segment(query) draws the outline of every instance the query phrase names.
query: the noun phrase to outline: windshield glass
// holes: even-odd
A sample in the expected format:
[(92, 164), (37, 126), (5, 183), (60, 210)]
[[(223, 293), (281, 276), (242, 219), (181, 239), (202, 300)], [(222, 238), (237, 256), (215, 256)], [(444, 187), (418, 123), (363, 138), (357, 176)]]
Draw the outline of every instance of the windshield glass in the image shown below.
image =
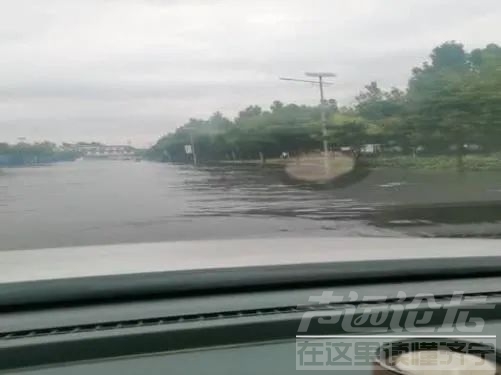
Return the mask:
[(27, 249), (186, 240), (301, 237), (469, 237), (492, 238), (501, 236), (501, 51), (500, 30), (501, 5), (499, 1), (372, 0), (342, 1), (325, 0), (185, 1), (130, 0), (120, 1), (19, 1), (1, 1), (0, 27), (0, 250)]

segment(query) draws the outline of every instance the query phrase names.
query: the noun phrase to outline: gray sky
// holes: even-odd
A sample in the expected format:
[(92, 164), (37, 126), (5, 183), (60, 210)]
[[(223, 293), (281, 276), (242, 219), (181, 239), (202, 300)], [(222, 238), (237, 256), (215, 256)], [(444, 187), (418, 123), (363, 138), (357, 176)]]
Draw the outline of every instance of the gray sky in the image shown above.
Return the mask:
[(501, 1), (495, 0), (205, 0), (0, 0), (0, 141), (14, 142), (19, 137), (26, 137), (30, 141), (42, 140), (65, 141), (93, 140), (111, 143), (126, 143), (129, 139), (134, 145), (147, 146), (192, 117), (206, 117), (218, 110), (231, 117), (250, 103), (267, 106), (274, 100), (311, 104), (317, 103), (317, 91), (311, 85), (279, 81), (278, 76), (292, 76), (302, 78), (304, 71), (320, 70), (337, 72), (336, 85), (328, 88), (327, 95), (347, 105), (366, 83), (376, 79), (382, 87), (405, 86), (412, 67), (422, 63), (433, 47), (447, 40), (460, 40), (469, 49), (483, 46), (491, 42), (501, 43)]

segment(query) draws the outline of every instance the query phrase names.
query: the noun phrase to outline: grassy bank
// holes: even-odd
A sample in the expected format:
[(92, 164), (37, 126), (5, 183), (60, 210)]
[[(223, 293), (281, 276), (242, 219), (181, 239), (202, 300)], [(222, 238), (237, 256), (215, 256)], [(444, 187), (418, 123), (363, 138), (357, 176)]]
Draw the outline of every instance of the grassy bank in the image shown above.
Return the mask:
[(329, 156), (326, 166), (324, 156), (313, 152), (312, 154), (304, 155), (298, 158), (293, 157), (288, 159), (273, 158), (267, 159), (264, 164), (259, 160), (225, 161), (218, 162), (221, 164), (230, 165), (247, 165), (267, 167), (281, 167), (292, 179), (310, 182), (316, 182), (329, 181), (346, 174), (354, 169), (354, 159), (345, 155)]
[[(416, 156), (418, 157), (397, 155), (394, 156), (362, 157), (360, 160), (361, 164), (370, 168), (397, 168), (427, 170), (457, 170), (457, 160), (454, 155), (432, 156)], [(501, 171), (501, 153), (497, 153), (486, 155), (465, 155), (463, 159), (464, 166), (464, 170), (469, 171)], [(332, 166), (335, 171), (340, 169), (344, 172), (350, 168), (350, 160), (346, 157), (342, 156), (337, 158), (336, 165)], [(267, 159), (265, 165), (271, 166), (293, 165), (295, 159)], [(260, 165), (260, 160), (246, 160), (244, 161), (223, 161), (222, 164)], [(303, 158), (300, 163), (304, 165), (313, 164), (321, 165), (321, 158)], [(342, 160), (344, 165), (337, 165)]]
[[(233, 165), (247, 165), (258, 166), (263, 165), (261, 161), (258, 159), (251, 159), (247, 160), (225, 160), (213, 162), (218, 164)], [(288, 161), (287, 159), (274, 158), (270, 158), (265, 160), (264, 166), (279, 166), (286, 165)]]
[[(401, 168), (410, 169), (433, 170), (457, 170), (457, 160), (455, 156), (420, 156), (416, 157), (399, 155), (401, 156), (383, 156), (371, 158), (366, 158), (362, 159), (365, 164), (372, 168)], [(501, 153), (496, 154), (484, 155), (466, 155), (463, 160), (464, 164), (464, 170), (469, 171), (501, 171)]]

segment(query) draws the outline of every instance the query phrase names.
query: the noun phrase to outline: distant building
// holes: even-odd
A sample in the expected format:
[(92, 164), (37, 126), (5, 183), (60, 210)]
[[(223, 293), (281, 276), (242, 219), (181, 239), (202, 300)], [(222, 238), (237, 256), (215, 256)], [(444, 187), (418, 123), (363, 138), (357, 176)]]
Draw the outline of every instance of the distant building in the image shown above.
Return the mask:
[(132, 158), (136, 155), (136, 150), (134, 147), (127, 145), (106, 145), (98, 143), (85, 143), (81, 142), (75, 144), (63, 143), (62, 148), (69, 151), (78, 152), (82, 157), (89, 158), (119, 159), (127, 159)]

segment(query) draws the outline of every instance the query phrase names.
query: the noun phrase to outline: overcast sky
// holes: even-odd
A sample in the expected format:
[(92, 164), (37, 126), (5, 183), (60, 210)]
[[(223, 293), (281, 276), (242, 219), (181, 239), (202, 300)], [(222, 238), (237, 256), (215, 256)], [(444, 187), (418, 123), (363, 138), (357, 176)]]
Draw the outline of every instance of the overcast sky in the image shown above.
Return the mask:
[(337, 72), (336, 86), (328, 88), (327, 95), (347, 105), (366, 83), (376, 79), (382, 87), (405, 86), (411, 69), (426, 59), (433, 47), (447, 40), (460, 40), (469, 49), (483, 46), (491, 42), (501, 43), (501, 1), (495, 0), (204, 0), (0, 0), (0, 141), (14, 142), (21, 136), (29, 140), (78, 141), (97, 141), (147, 146), (182, 124), (190, 117), (206, 117), (218, 110), (231, 117), (248, 104), (258, 104), (266, 108), (275, 99), (287, 102), (312, 104), (318, 101), (316, 88), (308, 84), (279, 81), (278, 76), (303, 77), (304, 72), (319, 70)]

